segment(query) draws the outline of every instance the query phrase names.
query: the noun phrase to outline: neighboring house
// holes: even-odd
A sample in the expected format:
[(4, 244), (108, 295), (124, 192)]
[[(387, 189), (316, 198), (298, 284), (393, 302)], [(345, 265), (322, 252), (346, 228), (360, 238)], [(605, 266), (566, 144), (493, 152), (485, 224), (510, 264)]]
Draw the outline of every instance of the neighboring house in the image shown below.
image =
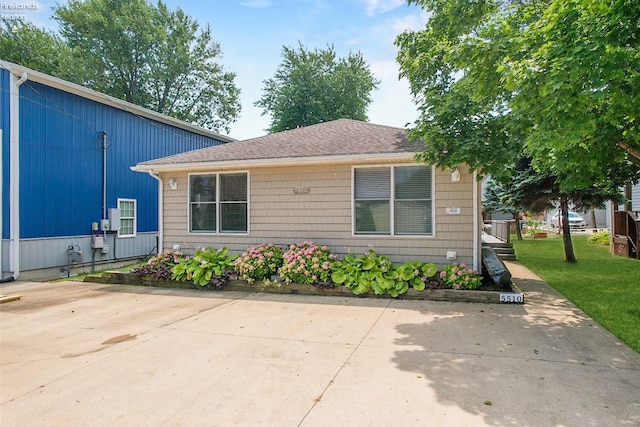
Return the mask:
[[(39, 72), (0, 60), (0, 115), (1, 153), (0, 185), (2, 206), (0, 221), (2, 279), (8, 279), (23, 274), (22, 278), (54, 276), (72, 260), (77, 265), (87, 266), (139, 257), (155, 251), (157, 234), (158, 184), (154, 177), (131, 172), (130, 166), (142, 161), (221, 144), (232, 139)], [(112, 219), (108, 226), (104, 219)]]
[(640, 184), (636, 184), (632, 186), (631, 193), (631, 210), (635, 212), (640, 212)]
[(613, 239), (612, 252), (617, 255), (626, 256), (633, 258), (640, 259), (640, 183), (629, 187), (629, 192), (625, 191), (627, 197), (630, 203), (624, 205), (614, 206), (613, 219)]
[(414, 162), (414, 153), (425, 148), (423, 143), (409, 141), (403, 129), (344, 119), (333, 121), (141, 163), (134, 167), (136, 171), (157, 174), (160, 178), (160, 247), (167, 249), (178, 247), (190, 251), (197, 247), (228, 247), (234, 254), (244, 251), (247, 247), (264, 243), (284, 245), (310, 240), (329, 246), (339, 256), (349, 253), (362, 254), (371, 248), (395, 262), (418, 260), (442, 265), (457, 261), (480, 268), (480, 184), (465, 166), (450, 172)]

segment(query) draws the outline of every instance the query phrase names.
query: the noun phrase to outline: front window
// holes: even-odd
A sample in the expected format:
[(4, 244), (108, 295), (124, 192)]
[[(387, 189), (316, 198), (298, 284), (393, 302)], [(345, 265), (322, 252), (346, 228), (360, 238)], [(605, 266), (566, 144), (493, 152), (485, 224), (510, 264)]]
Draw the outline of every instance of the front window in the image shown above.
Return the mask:
[(239, 174), (226, 174), (220, 175), (220, 230), (223, 232), (247, 232), (247, 175), (243, 173)]
[(190, 232), (225, 233), (248, 233), (248, 181), (246, 173), (230, 173), (224, 174), (190, 175), (189, 204)]
[(354, 190), (355, 214), (356, 218), (355, 223), (355, 228), (356, 234), (389, 234), (391, 229), (390, 211), (391, 179), (390, 168), (357, 168), (354, 172), (355, 192)]
[(375, 167), (354, 168), (354, 207), (355, 219), (354, 230), (355, 234), (405, 235), (433, 235), (432, 167), (417, 164), (416, 166)]

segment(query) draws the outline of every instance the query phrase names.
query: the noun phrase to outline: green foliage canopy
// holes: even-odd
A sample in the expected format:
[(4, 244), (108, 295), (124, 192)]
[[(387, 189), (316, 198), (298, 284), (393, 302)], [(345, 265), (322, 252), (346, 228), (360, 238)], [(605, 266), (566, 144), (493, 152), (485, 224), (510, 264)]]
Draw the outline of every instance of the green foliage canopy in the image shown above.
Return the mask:
[(411, 132), (412, 136), (427, 141), (428, 146), (417, 158), (444, 167), (466, 163), (476, 170), (499, 177), (512, 174), (517, 158), (524, 152), (533, 158), (535, 168), (553, 173), (565, 194), (613, 178), (618, 184), (635, 176), (640, 158), (640, 50), (640, 3), (633, 0), (552, 0), (544, 2), (529, 0), (410, 0), (423, 7), (431, 16), (424, 30), (403, 32), (396, 40), (402, 76), (407, 77), (421, 113)]
[(264, 81), (263, 94), (255, 104), (263, 109), (263, 114), (270, 114), (272, 118), (268, 131), (272, 133), (341, 118), (346, 118), (367, 121), (366, 110), (371, 101), (370, 92), (377, 87), (379, 82), (372, 74), (361, 53), (351, 53), (345, 58), (337, 58), (333, 45), (323, 49), (308, 50), (300, 43), (297, 49), (284, 46), (282, 52), (283, 60), (273, 77)]
[(146, 0), (71, 0), (65, 6), (56, 6), (54, 18), (60, 23), (61, 33), (73, 51), (75, 59), (82, 65), (82, 75), (75, 76), (77, 80), (100, 91), (159, 112), (215, 130), (229, 130), (228, 125), (237, 118), (240, 110), (239, 91), (233, 82), (235, 75), (224, 70), (217, 61), (221, 54), (220, 45), (213, 41), (209, 24), (201, 29), (198, 23), (179, 8), (174, 11), (169, 10), (160, 0), (156, 7)]
[(3, 19), (0, 23), (0, 59), (8, 61), (58, 77), (65, 78), (61, 74), (61, 70), (70, 68), (71, 58), (71, 52), (65, 42), (56, 34), (22, 21)]

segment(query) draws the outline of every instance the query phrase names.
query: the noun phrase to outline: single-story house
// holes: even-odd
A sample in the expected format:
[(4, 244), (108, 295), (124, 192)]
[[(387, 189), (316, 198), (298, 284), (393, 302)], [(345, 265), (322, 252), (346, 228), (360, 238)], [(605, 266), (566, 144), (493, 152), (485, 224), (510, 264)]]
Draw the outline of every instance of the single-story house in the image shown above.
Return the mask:
[(130, 167), (138, 162), (233, 141), (233, 139), (57, 78), (0, 59), (0, 200), (1, 204), (0, 219), (0, 279), (52, 277), (59, 276), (61, 268), (68, 271), (70, 263), (77, 270), (142, 257), (157, 250), (158, 211), (158, 184), (154, 177), (132, 172)]
[(404, 129), (345, 119), (333, 121), (138, 163), (132, 170), (157, 175), (160, 183), (159, 220), (160, 247), (165, 249), (180, 248), (187, 251), (200, 247), (226, 247), (233, 253), (240, 253), (248, 247), (264, 243), (284, 245), (310, 240), (328, 246), (340, 257), (348, 253), (362, 254), (372, 249), (396, 262), (419, 260), (443, 265), (454, 262), (462, 262), (480, 269), (481, 233), (480, 183), (465, 165), (453, 170), (444, 170), (415, 162), (414, 153), (425, 148), (422, 142), (409, 140)]

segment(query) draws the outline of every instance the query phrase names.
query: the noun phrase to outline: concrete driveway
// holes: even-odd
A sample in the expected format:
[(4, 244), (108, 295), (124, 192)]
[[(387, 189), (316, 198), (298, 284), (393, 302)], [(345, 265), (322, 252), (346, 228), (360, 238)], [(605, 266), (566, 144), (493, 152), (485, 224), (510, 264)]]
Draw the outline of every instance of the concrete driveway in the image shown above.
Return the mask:
[(640, 424), (640, 357), (526, 270), (511, 263), (516, 282), (526, 292), (527, 305), (519, 306), (457, 303), (172, 290), (76, 283), (19, 283), (1, 287), (1, 294), (23, 294), (22, 300), (0, 305), (1, 336), (0, 419), (1, 426), (328, 426), (415, 426), (603, 426)]

